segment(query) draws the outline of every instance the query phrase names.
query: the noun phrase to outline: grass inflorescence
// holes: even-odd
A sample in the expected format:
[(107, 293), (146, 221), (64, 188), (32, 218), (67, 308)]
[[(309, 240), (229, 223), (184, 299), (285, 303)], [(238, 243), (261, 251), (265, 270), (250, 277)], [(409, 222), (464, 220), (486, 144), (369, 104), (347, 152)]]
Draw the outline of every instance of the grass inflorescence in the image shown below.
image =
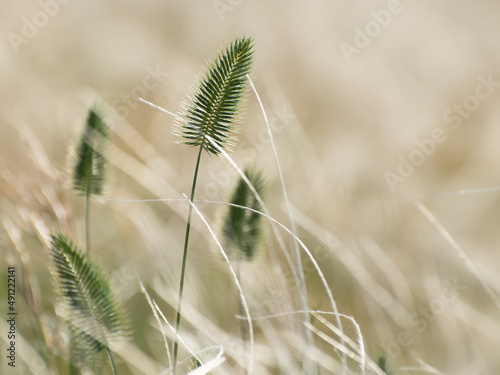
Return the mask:
[[(262, 215), (260, 212), (262, 208), (260, 203), (256, 196), (244, 179), (240, 177), (229, 201), (230, 204), (224, 217), (223, 228), (223, 233), (227, 248), (236, 259), (252, 260), (258, 252), (259, 246), (262, 236)], [(264, 184), (264, 180), (261, 173), (247, 169), (243, 172), (252, 186), (253, 186), (259, 197), (263, 197)]]
[[(248, 38), (239, 38), (234, 41), (213, 61), (209, 65), (196, 93), (190, 103), (185, 104), (187, 108), (183, 116), (184, 120), (180, 125), (184, 144), (199, 148), (194, 172), (190, 198), (190, 202), (194, 201), (197, 180), (201, 158), (203, 150), (215, 155), (219, 154), (219, 149), (206, 140), (208, 136), (220, 149), (230, 142), (239, 104), (243, 94), (247, 75), (251, 66), (253, 50), (252, 39)], [(175, 329), (178, 335), (182, 316), (181, 310), (191, 224), (192, 212), (192, 205), (190, 205), (188, 215), (185, 234)], [(176, 374), (178, 351), (178, 339), (174, 341), (173, 358), (173, 374)]]
[(117, 373), (116, 367), (110, 347), (110, 343), (125, 334), (125, 317), (118, 306), (116, 296), (113, 292), (106, 276), (90, 259), (87, 254), (83, 253), (74, 243), (61, 234), (52, 235), (51, 244), (51, 257), (55, 269), (54, 273), (57, 286), (60, 291), (66, 312), (65, 316), (70, 334), (71, 350), (70, 354), (72, 361), (81, 366), (85, 364), (94, 363), (97, 354), (105, 348), (108, 353), (114, 373)]
[(93, 108), (89, 110), (83, 131), (79, 140), (76, 151), (76, 159), (73, 170), (73, 186), (75, 190), (85, 197), (85, 220), (86, 242), (86, 250), (89, 254), (91, 245), (90, 228), (90, 198), (94, 195), (99, 195), (103, 193), (103, 188), (105, 180), (106, 161), (105, 154), (108, 139), (109, 127), (97, 110)]

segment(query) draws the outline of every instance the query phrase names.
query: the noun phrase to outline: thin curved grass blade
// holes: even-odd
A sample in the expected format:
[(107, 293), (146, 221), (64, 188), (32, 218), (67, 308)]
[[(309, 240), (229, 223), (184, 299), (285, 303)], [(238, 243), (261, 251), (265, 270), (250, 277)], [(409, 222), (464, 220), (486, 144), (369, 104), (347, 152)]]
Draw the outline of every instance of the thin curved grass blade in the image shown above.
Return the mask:
[(190, 103), (184, 103), (185, 111), (183, 121), (176, 123), (181, 128), (178, 132), (185, 139), (182, 143), (192, 146), (201, 146), (208, 152), (216, 155), (220, 152), (205, 139), (205, 135), (211, 137), (221, 148), (230, 143), (230, 135), (237, 117), (237, 110), (245, 90), (246, 76), (249, 72), (252, 64), (253, 46), (253, 39), (244, 37), (236, 40), (212, 62), (208, 65), (208, 69), (201, 81), (198, 89)]
[(70, 241), (63, 235), (59, 234), (52, 237), (51, 246), (51, 256), (55, 269), (55, 278), (57, 285), (60, 290), (66, 310), (66, 317), (71, 338), (72, 358), (80, 362), (91, 359), (104, 348), (109, 346), (110, 342), (126, 335), (126, 320), (117, 303), (116, 297), (105, 274), (95, 265), (90, 261), (89, 257), (82, 252)]
[[(229, 245), (229, 249), (233, 249), (241, 253), (246, 260), (251, 260), (257, 253), (262, 231), (262, 215), (240, 207), (230, 206), (225, 217), (223, 227), (224, 237)], [(257, 211), (261, 211), (261, 206), (252, 191), (244, 180), (240, 178), (231, 198), (230, 202), (234, 205), (247, 207)], [(245, 170), (244, 173), (255, 189), (258, 194), (262, 196), (264, 184), (262, 174)]]
[(87, 195), (98, 195), (102, 193), (105, 174), (105, 165), (104, 150), (108, 136), (109, 127), (95, 109), (91, 109), (88, 114), (84, 130), (77, 146), (77, 152), (73, 182), (74, 188), (82, 194)]

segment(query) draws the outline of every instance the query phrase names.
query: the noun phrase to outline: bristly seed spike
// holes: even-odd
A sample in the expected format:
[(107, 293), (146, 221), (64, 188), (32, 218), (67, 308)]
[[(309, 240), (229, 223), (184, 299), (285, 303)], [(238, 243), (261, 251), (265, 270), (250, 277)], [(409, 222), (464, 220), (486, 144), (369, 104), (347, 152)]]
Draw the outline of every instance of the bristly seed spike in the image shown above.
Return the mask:
[(178, 132), (184, 139), (183, 143), (190, 146), (201, 146), (208, 152), (216, 155), (220, 152), (205, 139), (205, 135), (211, 137), (218, 146), (222, 148), (231, 143), (231, 133), (234, 129), (234, 124), (237, 118), (237, 111), (245, 90), (246, 82), (246, 76), (249, 72), (252, 64), (253, 46), (253, 39), (244, 37), (236, 40), (213, 61), (200, 82), (198, 90), (187, 103), (183, 103), (182, 108), (186, 108), (181, 120), (177, 121)]
[(104, 152), (108, 136), (109, 128), (96, 109), (90, 109), (86, 121), (85, 126), (77, 146), (77, 154), (73, 176), (73, 186), (81, 195), (98, 195), (102, 194), (104, 181), (105, 169), (105, 161)]
[[(224, 219), (223, 228), (223, 233), (229, 249), (233, 249), (241, 254), (241, 258), (248, 260), (252, 260), (257, 253), (262, 231), (262, 215), (251, 210), (261, 211), (262, 207), (253, 192), (243, 178), (240, 178), (232, 194), (230, 202), (232, 204), (229, 208)], [(263, 195), (264, 185), (264, 181), (261, 172), (250, 171), (248, 168), (243, 172), (260, 197)], [(248, 207), (250, 210), (241, 207)]]

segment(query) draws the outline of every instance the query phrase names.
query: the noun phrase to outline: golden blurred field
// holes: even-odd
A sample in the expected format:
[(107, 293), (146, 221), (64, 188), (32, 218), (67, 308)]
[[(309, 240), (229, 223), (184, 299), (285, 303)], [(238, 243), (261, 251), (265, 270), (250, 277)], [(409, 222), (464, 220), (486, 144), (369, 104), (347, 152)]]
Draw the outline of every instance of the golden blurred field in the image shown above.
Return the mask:
[[(352, 316), (360, 326), (367, 356), (373, 360), (384, 350), (393, 374), (499, 374), (500, 322), (500, 201), (500, 105), (500, 4), (493, 1), (319, 1), (299, 2), (227, 0), (198, 2), (148, 1), (42, 0), (0, 3), (0, 244), (1, 248), (0, 339), (2, 374), (65, 373), (66, 337), (50, 275), (47, 235), (60, 229), (79, 242), (84, 243), (83, 199), (70, 190), (69, 155), (83, 126), (88, 107), (99, 102), (112, 128), (106, 194), (92, 203), (93, 255), (115, 284), (132, 323), (132, 338), (117, 356), (121, 374), (159, 374), (168, 367), (167, 354), (158, 325), (137, 281), (141, 279), (169, 321), (174, 321), (184, 229), (188, 205), (181, 194), (189, 194), (196, 151), (178, 144), (172, 132), (173, 117), (139, 101), (138, 96), (175, 113), (210, 56), (242, 34), (255, 38), (255, 64), (251, 75), (271, 123), (298, 235), (315, 256), (327, 280), (340, 313)], [(193, 224), (181, 336), (196, 351), (221, 344), (227, 360), (212, 374), (243, 374), (249, 359), (238, 339), (237, 296), (227, 267), (205, 225), (198, 217)], [(253, 317), (289, 312), (299, 309), (294, 283), (270, 225), (266, 224), (266, 240), (256, 262), (242, 266), (243, 286)], [(253, 92), (249, 90), (236, 144), (231, 155), (239, 166), (252, 165), (263, 170), (267, 180), (266, 201), (274, 218), (289, 228), (285, 202), (260, 106)], [(300, 374), (304, 326), (298, 316), (255, 320), (254, 374)], [(198, 200), (226, 201), (238, 175), (227, 161), (204, 154), (197, 193)], [(6, 265), (17, 267), (18, 350), (16, 370), (7, 366)], [(340, 340), (316, 315), (312, 317), (316, 350), (311, 355), (321, 374), (336, 374), (340, 355), (324, 337)], [(331, 311), (323, 286), (307, 255), (302, 253), (311, 309)], [(201, 202), (199, 207), (216, 232), (225, 207)], [(342, 319), (345, 334), (355, 341), (357, 335), (349, 320)], [(349, 374), (363, 373), (356, 359), (349, 358)], [(177, 199), (163, 202), (127, 202), (118, 200)], [(293, 247), (290, 235), (280, 231), (289, 250)], [(323, 316), (334, 325), (333, 316)], [(376, 373), (367, 365), (366, 374)]]

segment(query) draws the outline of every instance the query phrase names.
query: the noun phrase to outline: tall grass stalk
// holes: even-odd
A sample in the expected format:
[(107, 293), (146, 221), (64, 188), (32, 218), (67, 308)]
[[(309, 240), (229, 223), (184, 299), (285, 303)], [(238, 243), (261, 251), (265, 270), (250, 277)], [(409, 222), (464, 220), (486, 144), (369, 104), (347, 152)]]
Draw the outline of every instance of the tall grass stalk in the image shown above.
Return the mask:
[(86, 253), (82, 253), (76, 246), (63, 235), (52, 235), (51, 250), (51, 255), (55, 270), (55, 279), (60, 290), (66, 310), (68, 327), (70, 332), (71, 342), (71, 360), (77, 360), (81, 364), (95, 363), (96, 357), (101, 350), (105, 349), (109, 358), (111, 367), (114, 375), (119, 375), (110, 347), (110, 340), (125, 335), (125, 319), (116, 302), (116, 297), (112, 291), (109, 281), (103, 272), (93, 264)]
[[(183, 254), (179, 289), (177, 311), (176, 316), (175, 331), (176, 335), (174, 343), (173, 356), (173, 374), (176, 375), (178, 352), (178, 341), (177, 336), (179, 333), (182, 312), (181, 312), (184, 287), (187, 258), (187, 253), (189, 242), (192, 214), (192, 204), (189, 208), (184, 241)], [(201, 157), (203, 149), (203, 142), (199, 149), (196, 163), (191, 192), (189, 199), (191, 203), (194, 199), (197, 179)]]
[[(189, 202), (193, 203), (201, 158), (203, 150), (218, 156), (219, 151), (206, 141), (206, 136), (210, 136), (220, 148), (224, 148), (227, 144), (231, 145), (231, 134), (236, 120), (237, 112), (245, 87), (245, 77), (249, 73), (252, 61), (253, 47), (252, 39), (243, 37), (235, 40), (209, 64), (206, 72), (199, 85), (198, 89), (193, 98), (184, 103), (185, 112), (183, 118), (177, 122), (177, 133), (184, 138), (182, 143), (199, 148), (195, 168)], [(182, 300), (185, 280), (185, 276), (192, 215), (192, 204), (190, 204), (186, 226), (180, 279), (176, 320), (176, 335), (173, 352), (173, 374), (176, 375), (178, 352), (178, 337), (182, 314)]]
[[(250, 188), (242, 178), (240, 178), (231, 196), (230, 202), (235, 206), (229, 206), (224, 218), (223, 229), (223, 236), (230, 253), (236, 261), (236, 270), (238, 281), (242, 284), (241, 266), (244, 261), (252, 261), (257, 254), (262, 233), (262, 216), (248, 210), (241, 209), (236, 206), (242, 206), (249, 207), (257, 211), (261, 210), (261, 206)], [(244, 173), (256, 191), (258, 196), (262, 196), (264, 183), (261, 173), (247, 169)], [(243, 321), (239, 321), (241, 338), (245, 350), (247, 337), (246, 326)], [(238, 297), (238, 314), (243, 315), (242, 299)]]
[(84, 129), (77, 146), (76, 155), (76, 159), (73, 172), (73, 186), (76, 191), (85, 196), (85, 227), (86, 251), (89, 255), (91, 246), (90, 225), (90, 211), (91, 195), (102, 195), (105, 176), (105, 171), (106, 161), (104, 155), (104, 151), (107, 144), (107, 140), (109, 128), (95, 108), (88, 111), (88, 113)]
[(86, 250), (87, 254), (90, 254), (91, 243), (90, 226), (90, 193), (87, 191), (85, 195), (85, 233), (86, 243), (85, 241), (86, 246)]

